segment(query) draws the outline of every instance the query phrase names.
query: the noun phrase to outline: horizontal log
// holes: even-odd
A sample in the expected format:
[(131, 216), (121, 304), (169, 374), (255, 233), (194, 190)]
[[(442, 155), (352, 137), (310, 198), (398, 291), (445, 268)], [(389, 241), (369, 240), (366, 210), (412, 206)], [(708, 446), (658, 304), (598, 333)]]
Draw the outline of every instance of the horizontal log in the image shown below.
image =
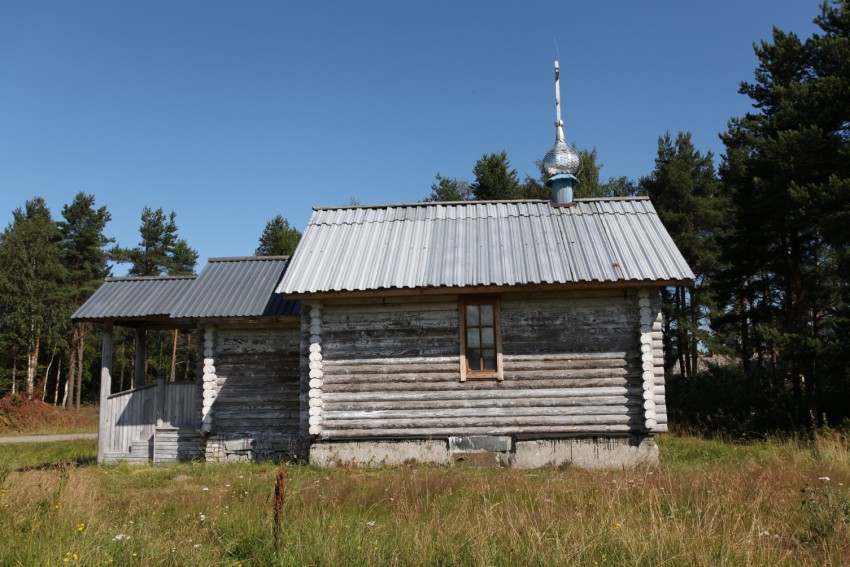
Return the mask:
[(532, 407), (573, 407), (619, 405), (636, 405), (640, 403), (636, 396), (622, 395), (610, 396), (584, 396), (570, 397), (528, 398), (524, 397), (496, 399), (457, 399), (435, 400), (423, 399), (411, 401), (407, 400), (383, 401), (323, 401), (322, 405), (330, 411), (353, 411), (419, 409), (425, 410), (436, 409), (467, 408), (509, 408)]
[(323, 367), (324, 372), (330, 376), (341, 376), (355, 374), (359, 376), (367, 374), (387, 375), (429, 373), (456, 373), (459, 368), (459, 357), (450, 362), (444, 363), (422, 364), (362, 364), (344, 365), (341, 360), (334, 363), (326, 363)]
[(373, 422), (388, 424), (390, 420), (410, 423), (414, 425), (425, 423), (436, 423), (441, 419), (452, 421), (471, 419), (493, 418), (493, 421), (500, 421), (529, 418), (544, 418), (564, 416), (575, 416), (582, 419), (594, 420), (598, 416), (616, 416), (619, 420), (625, 416), (643, 418), (645, 411), (638, 406), (616, 405), (604, 406), (560, 407), (492, 408), (460, 408), (419, 410), (415, 409), (395, 410), (353, 411), (337, 411), (326, 405), (321, 414), (325, 421), (334, 423), (338, 421)]
[(627, 381), (624, 377), (610, 378), (599, 377), (593, 378), (568, 378), (557, 380), (514, 380), (506, 373), (504, 381), (486, 380), (469, 380), (465, 382), (455, 381), (433, 383), (423, 382), (406, 382), (394, 383), (388, 382), (377, 387), (370, 383), (331, 384), (326, 382), (324, 389), (327, 392), (369, 392), (376, 393), (376, 389), (383, 392), (394, 391), (439, 391), (482, 390), (497, 389), (501, 390), (565, 388), (588, 388), (626, 385)]
[(460, 427), (400, 428), (366, 429), (332, 430), (325, 428), (318, 435), (322, 440), (343, 439), (430, 438), (463, 435), (511, 435), (524, 434), (528, 435), (561, 434), (567, 435), (576, 434), (583, 434), (587, 435), (598, 434), (602, 435), (616, 433), (625, 434), (638, 431), (639, 427), (625, 424), (560, 425), (552, 426), (506, 426), (502, 425), (478, 427), (468, 426)]
[(633, 350), (622, 350), (620, 351), (611, 351), (589, 352), (591, 351), (554, 352), (543, 359), (538, 355), (504, 354), (504, 360), (512, 362), (531, 361), (541, 361), (545, 362), (552, 361), (561, 361), (565, 360), (570, 361), (588, 360), (605, 359), (616, 360), (635, 357), (637, 353)]
[(448, 363), (459, 364), (459, 355), (455, 352), (454, 355), (433, 357), (379, 357), (365, 358), (361, 356), (344, 357), (340, 357), (330, 360), (322, 360), (325, 366), (324, 370), (328, 372), (330, 366), (391, 366), (399, 364), (409, 364), (424, 365), (424, 367), (431, 365)]
[(390, 382), (398, 383), (405, 382), (447, 382), (459, 380), (459, 365), (454, 365), (455, 371), (446, 373), (410, 373), (392, 372), (380, 374), (326, 374), (324, 380), (326, 384), (384, 384)]
[(642, 416), (629, 417), (624, 414), (584, 414), (580, 415), (534, 416), (506, 416), (496, 417), (488, 416), (474, 417), (432, 418), (420, 417), (413, 421), (386, 419), (359, 419), (345, 420), (328, 417), (322, 421), (323, 428), (331, 430), (374, 428), (392, 428), (396, 429), (432, 427), (436, 428), (493, 427), (548, 425), (601, 425), (644, 424)]
[[(357, 401), (368, 402), (395, 401), (459, 400), (512, 399), (520, 397), (529, 399), (534, 398), (559, 398), (586, 397), (614, 395), (624, 395), (639, 396), (642, 391), (639, 387), (627, 387), (622, 385), (603, 387), (542, 389), (514, 389), (510, 390), (500, 389), (470, 389), (465, 387), (449, 391), (425, 391), (421, 390), (377, 392), (372, 391), (364, 392), (323, 392), (322, 397), (325, 404), (336, 402), (353, 402)], [(468, 381), (464, 386), (473, 385)]]
[(323, 352), (326, 361), (337, 359), (358, 359), (371, 358), (375, 359), (398, 358), (443, 357), (458, 357), (458, 342), (437, 346), (421, 346), (411, 345), (395, 348), (389, 348), (374, 346), (367, 347), (350, 343), (323, 344)]
[(585, 370), (619, 368), (625, 368), (628, 366), (638, 367), (636, 358), (629, 362), (625, 359), (617, 359), (605, 358), (581, 360), (524, 360), (520, 361), (506, 360), (503, 357), (503, 366), (506, 371), (533, 371), (542, 370), (546, 371), (569, 370)]

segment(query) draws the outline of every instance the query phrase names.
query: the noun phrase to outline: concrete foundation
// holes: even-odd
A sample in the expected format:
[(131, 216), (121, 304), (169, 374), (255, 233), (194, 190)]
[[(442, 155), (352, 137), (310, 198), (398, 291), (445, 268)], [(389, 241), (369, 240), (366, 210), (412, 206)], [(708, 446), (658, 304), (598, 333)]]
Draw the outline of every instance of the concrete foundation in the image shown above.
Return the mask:
[(592, 438), (530, 440), (520, 440), (516, 442), (513, 466), (517, 468), (536, 468), (550, 466), (568, 465), (583, 468), (633, 468), (638, 466), (658, 464), (658, 449), (654, 439), (649, 437), (616, 438), (598, 437)]
[(205, 461), (213, 462), (277, 461), (297, 457), (301, 453), (301, 444), (295, 441), (289, 436), (265, 435), (259, 435), (252, 437), (226, 437), (213, 435), (206, 438), (205, 453)]
[(440, 464), (453, 464), (477, 467), (508, 467), (525, 469), (566, 465), (584, 468), (629, 468), (658, 464), (658, 449), (652, 436), (620, 438), (610, 437), (520, 440), (505, 436), (460, 436), (442, 440), (322, 441), (313, 443), (310, 448), (310, 463), (318, 466), (359, 465), (373, 466), (402, 464), (410, 461)]
[(446, 440), (399, 440), (397, 441), (360, 441), (338, 442), (314, 442), (310, 448), (310, 463), (319, 466), (335, 466), (352, 464), (369, 466), (396, 465), (411, 461), (442, 464), (446, 464), (450, 462), (447, 444)]

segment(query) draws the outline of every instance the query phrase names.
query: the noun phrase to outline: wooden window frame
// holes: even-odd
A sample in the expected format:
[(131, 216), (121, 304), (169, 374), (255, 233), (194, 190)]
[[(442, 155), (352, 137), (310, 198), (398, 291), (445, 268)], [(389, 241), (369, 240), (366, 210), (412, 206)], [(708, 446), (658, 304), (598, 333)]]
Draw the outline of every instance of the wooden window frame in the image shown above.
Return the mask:
[[(502, 357), (501, 324), (501, 306), (499, 297), (491, 296), (475, 296), (471, 297), (461, 297), (458, 301), (459, 333), (460, 359), (460, 378), (462, 382), (468, 380), (495, 380), (502, 381), (504, 378)], [(494, 337), (496, 361), (496, 370), (470, 370), (466, 352), (466, 334), (467, 329), (466, 316), (466, 305), (493, 305), (493, 317)]]

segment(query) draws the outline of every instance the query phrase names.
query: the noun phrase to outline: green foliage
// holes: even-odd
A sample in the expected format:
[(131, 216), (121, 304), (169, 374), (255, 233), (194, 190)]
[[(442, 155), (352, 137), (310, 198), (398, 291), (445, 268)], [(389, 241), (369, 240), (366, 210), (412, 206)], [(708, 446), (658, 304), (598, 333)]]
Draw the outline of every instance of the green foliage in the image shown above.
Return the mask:
[(696, 372), (690, 376), (668, 373), (665, 382), (665, 392), (668, 409), (668, 417), (675, 428), (705, 435), (722, 435), (738, 438), (754, 433), (793, 431), (800, 425), (793, 411), (793, 400), (787, 389), (777, 387), (763, 374), (747, 375), (738, 366), (711, 366), (707, 370)]
[(259, 256), (289, 256), (293, 254), (301, 238), (301, 233), (295, 228), (290, 226), (287, 220), (279, 214), (270, 220), (266, 225), (262, 234), (259, 239), (259, 246), (254, 253)]
[(104, 235), (105, 226), (112, 219), (105, 207), (94, 208), (96, 197), (79, 192), (75, 197), (71, 204), (64, 206), (62, 211), (63, 221), (58, 222), (64, 264), (68, 272), (68, 279), (74, 305), (79, 306), (94, 293), (105, 277), (109, 276), (109, 269), (105, 247), (114, 241)]
[[(771, 42), (763, 41), (754, 48), (759, 61), (753, 83), (742, 83), (740, 92), (748, 96), (757, 111), (732, 120), (723, 138), (727, 150), (721, 171), (725, 189), (733, 203), (722, 242), (725, 267), (718, 275), (718, 292), (723, 308), (717, 326), (737, 352), (745, 367), (754, 358), (762, 368), (767, 367), (767, 361), (778, 357), (784, 364), (774, 367), (774, 380), (792, 384), (798, 415), (816, 418), (825, 404), (830, 405), (824, 394), (848, 383), (850, 344), (847, 338), (850, 307), (847, 250), (850, 245), (850, 129), (850, 4), (844, 1), (823, 5), (816, 23), (822, 30), (804, 41), (794, 34), (775, 29)], [(829, 416), (832, 421), (848, 414), (846, 409)]]
[(696, 276), (694, 286), (665, 289), (662, 294), (665, 317), (665, 367), (669, 370), (678, 362), (680, 373), (690, 376), (696, 371), (700, 345), (710, 345), (711, 341), (708, 331), (708, 319), (714, 307), (710, 276), (717, 268), (720, 249), (716, 236), (718, 229), (729, 210), (716, 173), (711, 152), (703, 155), (693, 146), (690, 133), (679, 133), (674, 140), (669, 132), (658, 139), (658, 150), (653, 173), (640, 180), (640, 190), (651, 198), (661, 220)]
[(451, 202), (469, 200), (473, 194), (470, 185), (467, 181), (444, 177), (439, 172), (435, 176), (435, 181), (431, 186), (431, 194), (423, 201), (428, 202), (434, 202), (438, 201), (445, 202)]
[(117, 263), (131, 263), (129, 275), (134, 276), (188, 275), (193, 273), (198, 257), (197, 252), (189, 246), (187, 242), (177, 235), (178, 228), (175, 221), (176, 213), (172, 210), (167, 217), (161, 208), (154, 210), (145, 206), (142, 212), (140, 231), (141, 239), (137, 248), (123, 248), (117, 245), (110, 250), (110, 255)]
[(601, 165), (597, 163), (598, 155), (598, 151), (594, 148), (591, 150), (578, 150), (580, 161), (580, 168), (576, 175), (578, 180), (578, 184), (574, 190), (574, 198), (578, 199), (583, 198), (597, 198), (605, 196), (599, 181)]
[(0, 320), (3, 341), (14, 357), (27, 354), (26, 376), (27, 394), (33, 396), (38, 365), (39, 351), (42, 342), (53, 343), (59, 341), (68, 325), (69, 308), (64, 301), (68, 273), (62, 262), (62, 251), (60, 247), (60, 232), (43, 199), (35, 198), (13, 212), (13, 221), (0, 236)]
[(511, 169), (505, 150), (499, 153), (485, 154), (478, 160), (473, 169), (475, 179), (470, 186), (473, 195), (476, 200), (509, 200), (518, 198), (520, 183), (515, 169)]

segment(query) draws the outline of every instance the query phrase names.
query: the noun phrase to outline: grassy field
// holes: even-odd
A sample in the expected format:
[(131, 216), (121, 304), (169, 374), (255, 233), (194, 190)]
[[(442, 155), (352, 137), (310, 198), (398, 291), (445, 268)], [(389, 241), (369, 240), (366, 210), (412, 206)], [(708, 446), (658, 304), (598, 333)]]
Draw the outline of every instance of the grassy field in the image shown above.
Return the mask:
[(274, 544), (272, 532), (275, 465), (209, 465), (197, 463), (166, 467), (94, 466), (95, 442), (0, 445), (0, 565), (351, 565), (672, 565), (850, 565), (850, 446), (838, 436), (821, 437), (816, 444), (770, 441), (741, 445), (685, 437), (661, 436), (662, 466), (630, 471), (589, 471), (565, 467), (528, 471), (412, 466), (372, 469), (322, 469), (295, 464), (286, 466), (288, 480), (280, 546)]

